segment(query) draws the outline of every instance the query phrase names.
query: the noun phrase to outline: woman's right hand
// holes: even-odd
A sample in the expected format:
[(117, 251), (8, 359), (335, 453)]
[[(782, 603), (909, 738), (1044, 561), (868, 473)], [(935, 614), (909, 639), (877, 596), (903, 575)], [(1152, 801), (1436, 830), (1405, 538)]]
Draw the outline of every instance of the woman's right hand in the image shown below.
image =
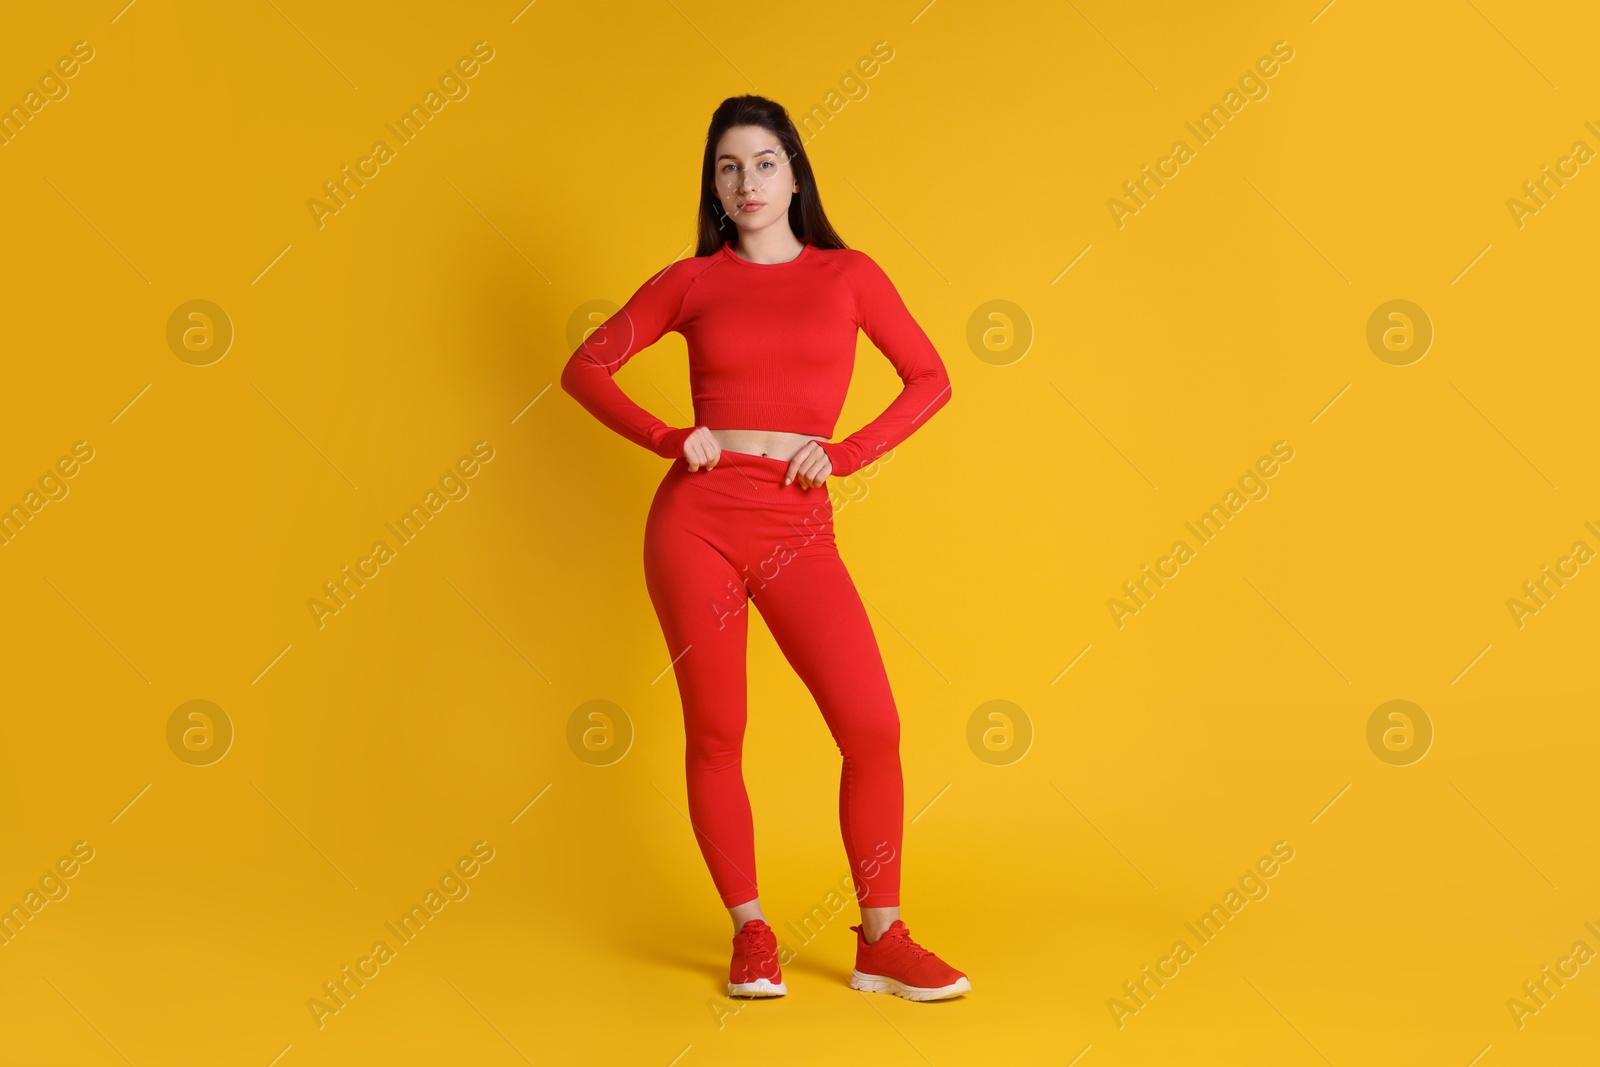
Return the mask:
[(689, 470), (696, 471), (703, 468), (707, 470), (714, 469), (720, 457), (721, 449), (719, 444), (708, 427), (701, 426), (696, 428), (685, 440), (683, 451)]

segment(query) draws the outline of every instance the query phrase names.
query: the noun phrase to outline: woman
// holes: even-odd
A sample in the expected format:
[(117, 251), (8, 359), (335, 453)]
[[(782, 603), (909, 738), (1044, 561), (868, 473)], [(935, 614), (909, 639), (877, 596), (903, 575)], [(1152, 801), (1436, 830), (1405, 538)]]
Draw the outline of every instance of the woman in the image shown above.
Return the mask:
[[(948, 401), (951, 384), (938, 354), (881, 269), (864, 253), (846, 248), (825, 217), (809, 163), (786, 111), (773, 101), (750, 95), (726, 99), (711, 118), (703, 159), (697, 255), (674, 262), (648, 281), (570, 356), (560, 384), (604, 425), (674, 463), (655, 492), (644, 530), (645, 581), (673, 662), (684, 714), (688, 805), (696, 840), (735, 929), (729, 995), (784, 996), (775, 935), (764, 919), (756, 888), (752, 815), (740, 767), (746, 719), (746, 607), (753, 601), (788, 661), (812, 693), (842, 754), (839, 822), (861, 913), (851, 987), (919, 1000), (943, 999), (970, 990), (968, 978), (913, 941), (898, 912), (903, 799), (898, 713), (869, 620), (835, 545), (827, 477), (843, 477), (877, 460)], [(628, 398), (612, 378), (630, 358), (671, 330), (686, 337), (696, 426), (671, 428)], [(903, 390), (877, 419), (839, 442), (829, 442), (851, 378), (858, 329), (863, 330), (898, 370)]]

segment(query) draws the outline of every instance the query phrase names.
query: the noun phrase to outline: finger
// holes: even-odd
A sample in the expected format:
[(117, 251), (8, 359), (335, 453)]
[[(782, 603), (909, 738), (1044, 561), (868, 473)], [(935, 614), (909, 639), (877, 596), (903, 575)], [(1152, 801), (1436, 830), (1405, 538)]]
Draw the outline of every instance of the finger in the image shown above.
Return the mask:
[(828, 463), (825, 455), (821, 455), (813, 460), (807, 472), (811, 482), (811, 487), (821, 487), (825, 482)]
[[(790, 480), (802, 476), (802, 471), (808, 480), (814, 472), (816, 457), (822, 451), (816, 448), (813, 442), (806, 442), (791, 460), (789, 471)], [(806, 481), (802, 481), (802, 488), (812, 487)]]
[(702, 467), (707, 470), (715, 469), (720, 458), (720, 446), (708, 428), (698, 427), (695, 432), (695, 443), (700, 453)]
[[(686, 451), (692, 457), (690, 470), (709, 470), (714, 469), (720, 456), (720, 449), (708, 433), (697, 437), (692, 437), (686, 440)], [(709, 437), (710, 443), (706, 443)]]

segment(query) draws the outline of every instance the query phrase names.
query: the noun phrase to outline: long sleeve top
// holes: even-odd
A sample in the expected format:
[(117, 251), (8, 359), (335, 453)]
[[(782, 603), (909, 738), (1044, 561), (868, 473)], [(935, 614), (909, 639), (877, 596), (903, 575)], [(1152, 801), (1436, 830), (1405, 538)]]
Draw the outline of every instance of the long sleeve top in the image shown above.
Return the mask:
[[(713, 254), (675, 261), (648, 280), (569, 356), (560, 384), (606, 427), (666, 458), (682, 457), (684, 440), (695, 428), (772, 430), (833, 437), (853, 373), (858, 329), (864, 333), (897, 370), (903, 389), (879, 416), (841, 441), (817, 443), (829, 455), (833, 475), (848, 475), (894, 447), (950, 400), (951, 385), (942, 359), (883, 271), (866, 253), (852, 249), (824, 249), (805, 244), (795, 260), (760, 265), (741, 258), (726, 244)], [(630, 399), (613, 379), (622, 366), (669, 331), (686, 338), (695, 426), (671, 427)]]

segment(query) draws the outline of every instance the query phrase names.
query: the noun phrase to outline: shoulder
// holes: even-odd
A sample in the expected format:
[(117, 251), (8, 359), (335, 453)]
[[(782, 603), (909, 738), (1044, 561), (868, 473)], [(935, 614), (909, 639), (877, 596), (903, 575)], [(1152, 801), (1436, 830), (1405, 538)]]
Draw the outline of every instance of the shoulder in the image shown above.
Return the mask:
[(714, 253), (709, 255), (687, 257), (672, 261), (650, 278), (647, 283), (662, 281), (680, 284), (692, 282), (717, 262), (718, 255)]
[(892, 302), (898, 299), (898, 293), (889, 277), (880, 265), (867, 253), (858, 249), (834, 249), (823, 251), (823, 256), (849, 286), (861, 311), (880, 306), (886, 301)]
[(826, 249), (817, 248), (811, 251), (819, 263), (829, 268), (846, 282), (858, 296), (869, 295), (886, 281), (886, 276), (879, 266), (866, 252), (852, 248)]
[(812, 248), (810, 254), (814, 255), (821, 261), (848, 275), (852, 275), (867, 269), (876, 269), (877, 266), (865, 252), (855, 248)]
[(839, 249), (826, 251), (841, 274), (857, 288), (869, 290), (880, 287), (888, 282), (887, 274), (874, 258), (865, 251), (858, 249)]
[(693, 284), (715, 261), (716, 256), (700, 256), (676, 260), (663, 267), (643, 281), (638, 287), (635, 294), (635, 299), (652, 299), (679, 303)]

